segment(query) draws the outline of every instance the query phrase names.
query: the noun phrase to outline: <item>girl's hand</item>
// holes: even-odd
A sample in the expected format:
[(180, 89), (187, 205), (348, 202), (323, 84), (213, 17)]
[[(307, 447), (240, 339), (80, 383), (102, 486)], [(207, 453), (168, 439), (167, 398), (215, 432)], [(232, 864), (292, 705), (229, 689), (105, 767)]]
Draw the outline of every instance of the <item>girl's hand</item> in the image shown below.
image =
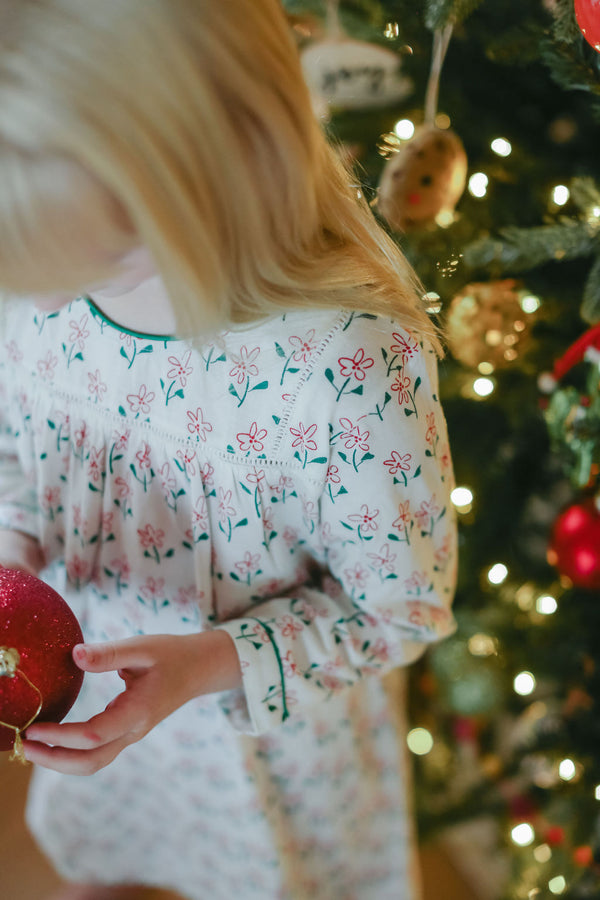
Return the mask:
[(26, 533), (15, 530), (0, 529), (0, 567), (18, 570), (37, 577), (44, 564), (44, 558), (40, 545), (36, 539)]
[(121, 641), (102, 644), (78, 644), (73, 651), (73, 658), (80, 668), (89, 673), (116, 671), (125, 683), (125, 689), (103, 711), (86, 722), (61, 724), (45, 723), (34, 724), (27, 730), (24, 750), (26, 758), (36, 764), (68, 774), (93, 774), (113, 761), (125, 747), (140, 740), (157, 724), (185, 703), (197, 696), (238, 687), (241, 683), (241, 670), (233, 641), (225, 631), (209, 631), (187, 636), (160, 635), (137, 637)]

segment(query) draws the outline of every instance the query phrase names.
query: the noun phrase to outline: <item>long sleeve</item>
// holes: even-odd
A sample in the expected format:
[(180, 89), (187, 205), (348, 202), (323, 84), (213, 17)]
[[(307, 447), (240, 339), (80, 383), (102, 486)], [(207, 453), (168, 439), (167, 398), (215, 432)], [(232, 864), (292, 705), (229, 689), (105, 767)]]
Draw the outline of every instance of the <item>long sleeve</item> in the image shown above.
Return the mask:
[(453, 484), (446, 426), (438, 395), (436, 359), (433, 352), (404, 330), (367, 315), (342, 343), (334, 343), (314, 371), (289, 423), (280, 451), (315, 476), (317, 468), (324, 474), (317, 499), (304, 499), (306, 519), (321, 550), (326, 565), (310, 585), (251, 607), (247, 615), (218, 625), (233, 637), (243, 670), (247, 723), (243, 714), (237, 716), (237, 727), (258, 734), (270, 729), (304, 707), (321, 703), (366, 676), (413, 663), (430, 643), (451, 634), (455, 626), (450, 610), (456, 579), (456, 528), (449, 497)]
[(27, 478), (18, 456), (16, 436), (13, 429), (8, 412), (9, 399), (5, 379), (11, 376), (7, 372), (7, 361), (11, 356), (20, 352), (13, 343), (7, 346), (4, 341), (0, 347), (0, 529), (18, 530), (36, 537), (38, 536), (38, 504), (35, 488)]

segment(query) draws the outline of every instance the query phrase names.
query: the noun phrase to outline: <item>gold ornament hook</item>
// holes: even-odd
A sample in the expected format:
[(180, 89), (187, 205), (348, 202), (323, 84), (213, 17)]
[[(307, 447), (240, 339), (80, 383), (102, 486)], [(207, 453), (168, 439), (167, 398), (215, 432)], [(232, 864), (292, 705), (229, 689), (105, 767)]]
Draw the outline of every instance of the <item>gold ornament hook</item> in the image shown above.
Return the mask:
[(8, 761), (18, 761), (23, 764), (27, 763), (23, 750), (22, 734), (35, 720), (42, 710), (43, 702), (43, 697), (41, 692), (18, 667), (20, 662), (20, 655), (17, 649), (4, 646), (0, 648), (0, 677), (19, 677), (29, 685), (39, 698), (38, 706), (34, 714), (24, 726), (18, 726), (0, 720), (0, 726), (10, 729), (16, 732), (12, 751)]

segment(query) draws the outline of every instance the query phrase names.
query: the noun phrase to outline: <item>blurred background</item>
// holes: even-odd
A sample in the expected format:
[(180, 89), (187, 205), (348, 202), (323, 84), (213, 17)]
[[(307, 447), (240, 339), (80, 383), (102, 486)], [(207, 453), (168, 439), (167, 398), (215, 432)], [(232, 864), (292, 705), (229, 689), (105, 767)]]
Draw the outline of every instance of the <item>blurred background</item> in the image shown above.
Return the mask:
[[(441, 366), (441, 392), (449, 424), (457, 483), (453, 499), (459, 519), (461, 549), (456, 636), (435, 648), (411, 673), (409, 745), (416, 770), (418, 819), (422, 842), (443, 841), (482, 899), (600, 898), (600, 669), (600, 0), (293, 0), (284, 0), (299, 45), (316, 112), (356, 172), (356, 186), (414, 265), (423, 282), (429, 308), (447, 331), (449, 351)], [(397, 479), (413, 477), (408, 461), (398, 458)]]

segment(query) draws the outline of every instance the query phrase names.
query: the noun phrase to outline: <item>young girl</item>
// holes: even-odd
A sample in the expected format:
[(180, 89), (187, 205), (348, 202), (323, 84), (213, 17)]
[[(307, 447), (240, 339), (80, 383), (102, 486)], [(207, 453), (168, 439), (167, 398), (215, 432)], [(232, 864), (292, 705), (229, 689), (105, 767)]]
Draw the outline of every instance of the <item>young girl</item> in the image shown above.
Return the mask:
[(122, 886), (153, 885), (193, 900), (413, 900), (417, 895), (406, 774), (381, 675), (417, 660), (429, 643), (451, 633), (456, 539), (449, 500), (452, 477), (446, 429), (437, 391), (435, 330), (420, 306), (414, 277), (393, 243), (378, 227), (316, 123), (279, 0), (0, 0), (0, 282), (6, 294), (2, 351), (3, 398), (0, 563), (40, 574), (71, 603), (87, 638), (73, 653), (87, 679), (67, 723), (30, 726), (24, 752), (36, 766), (28, 809), (30, 828), (77, 898), (121, 897)]

